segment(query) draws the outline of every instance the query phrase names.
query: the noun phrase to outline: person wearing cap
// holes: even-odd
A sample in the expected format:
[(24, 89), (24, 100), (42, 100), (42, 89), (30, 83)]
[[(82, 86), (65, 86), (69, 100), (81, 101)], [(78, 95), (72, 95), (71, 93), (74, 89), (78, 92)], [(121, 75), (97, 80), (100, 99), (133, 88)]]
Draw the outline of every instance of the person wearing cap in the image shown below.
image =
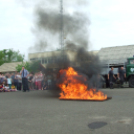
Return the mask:
[(29, 91), (28, 82), (27, 78), (29, 73), (25, 68), (23, 65), (21, 72), (20, 70), (20, 73), (22, 78), (23, 92), (26, 92), (26, 90)]

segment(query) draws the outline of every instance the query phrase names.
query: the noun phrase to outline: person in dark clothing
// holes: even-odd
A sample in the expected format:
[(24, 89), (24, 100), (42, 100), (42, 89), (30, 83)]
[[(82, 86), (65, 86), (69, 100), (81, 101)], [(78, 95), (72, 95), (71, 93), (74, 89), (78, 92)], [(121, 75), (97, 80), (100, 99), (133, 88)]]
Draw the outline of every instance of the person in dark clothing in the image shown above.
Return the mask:
[(3, 73), (0, 77), (0, 84), (2, 84), (4, 80)]
[(47, 81), (44, 81), (44, 83), (42, 87), (42, 90), (47, 90), (48, 88), (47, 89), (48, 84), (47, 86)]
[(12, 83), (14, 83), (15, 75), (13, 72), (11, 75)]
[(120, 80), (121, 87), (123, 87), (123, 84), (125, 80), (126, 76), (126, 75), (123, 65), (122, 67), (118, 69), (118, 75), (117, 75), (119, 80)]
[(17, 90), (19, 90), (18, 87), (18, 80), (17, 73), (16, 71), (14, 78), (14, 84)]
[(110, 89), (113, 89), (113, 78), (116, 79), (115, 75), (114, 77), (113, 69), (115, 68), (111, 67), (111, 69), (108, 74), (108, 78), (110, 86)]
[(27, 77), (29, 73), (25, 68), (23, 65), (21, 72), (20, 70), (20, 73), (22, 78), (23, 92), (26, 92), (26, 90), (29, 91), (28, 82)]
[(33, 89), (33, 81), (32, 83), (33, 78), (33, 74), (32, 73), (29, 75), (28, 82), (29, 88), (30, 90)]
[(20, 73), (18, 73), (17, 76), (18, 80), (18, 84), (17, 89), (19, 91), (21, 91), (22, 79)]

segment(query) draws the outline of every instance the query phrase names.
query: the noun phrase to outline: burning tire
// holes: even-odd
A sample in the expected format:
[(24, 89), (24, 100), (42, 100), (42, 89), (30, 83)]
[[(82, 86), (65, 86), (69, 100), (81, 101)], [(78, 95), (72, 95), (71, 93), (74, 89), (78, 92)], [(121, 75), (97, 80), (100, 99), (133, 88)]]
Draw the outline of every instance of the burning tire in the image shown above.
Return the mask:
[(129, 87), (134, 88), (134, 76), (131, 76), (129, 80)]

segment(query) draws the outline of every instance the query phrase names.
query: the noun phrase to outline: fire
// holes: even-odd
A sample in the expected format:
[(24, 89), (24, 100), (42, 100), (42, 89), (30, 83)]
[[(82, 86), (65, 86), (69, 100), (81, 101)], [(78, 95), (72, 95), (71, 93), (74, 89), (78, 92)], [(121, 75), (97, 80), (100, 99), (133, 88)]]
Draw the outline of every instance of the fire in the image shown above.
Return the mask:
[(63, 82), (58, 85), (60, 87), (61, 91), (59, 99), (68, 99), (85, 100), (105, 100), (107, 99), (107, 95), (106, 95), (100, 91), (98, 91), (95, 89), (89, 89), (88, 91), (88, 86), (85, 84), (83, 83), (86, 82), (86, 78), (84, 78), (80, 75), (71, 67), (67, 68), (69, 69), (60, 70), (60, 74), (61, 76), (64, 75), (63, 80)]

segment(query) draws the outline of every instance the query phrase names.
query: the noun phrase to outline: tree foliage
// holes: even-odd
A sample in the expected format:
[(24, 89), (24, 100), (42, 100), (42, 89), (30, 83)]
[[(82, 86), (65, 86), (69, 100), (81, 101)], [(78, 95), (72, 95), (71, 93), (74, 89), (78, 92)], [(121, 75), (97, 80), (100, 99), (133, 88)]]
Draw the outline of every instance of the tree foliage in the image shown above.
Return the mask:
[(24, 63), (18, 65), (16, 68), (17, 72), (20, 72), (23, 66), (25, 67), (25, 69), (29, 71), (30, 72), (31, 72), (30, 65), (30, 63), (28, 62), (24, 62), (26, 63), (22, 62)]
[(16, 67), (16, 69), (19, 73), (21, 70), (23, 65), (25, 68), (26, 69), (30, 72), (35, 73), (39, 71), (42, 71), (42, 67), (41, 66), (40, 61), (35, 61), (31, 62), (26, 62), (21, 64)]
[(0, 52), (0, 65), (1, 65), (4, 63), (3, 58), (4, 58), (4, 54), (1, 50)]
[(40, 61), (34, 61), (30, 63), (30, 68), (31, 72), (35, 73), (41, 70), (41, 66)]
[(24, 55), (20, 54), (20, 52), (19, 51), (15, 51), (11, 49), (3, 49), (5, 50), (1, 50), (0, 53), (0, 65), (2, 65), (4, 63), (17, 62), (23, 62), (24, 58)]

